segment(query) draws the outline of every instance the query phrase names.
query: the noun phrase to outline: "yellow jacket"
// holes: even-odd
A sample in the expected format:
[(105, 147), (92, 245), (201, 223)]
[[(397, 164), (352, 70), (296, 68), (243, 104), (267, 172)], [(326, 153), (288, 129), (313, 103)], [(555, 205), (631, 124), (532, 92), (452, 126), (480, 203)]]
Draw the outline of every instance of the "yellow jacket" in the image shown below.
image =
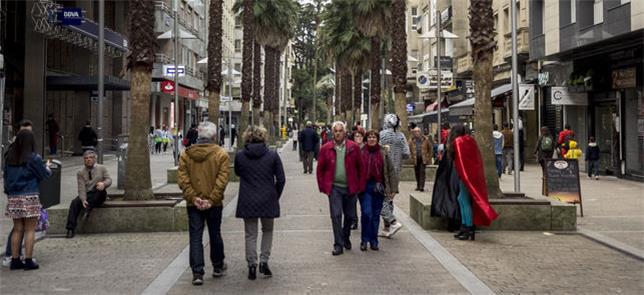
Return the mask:
[(204, 199), (209, 200), (213, 206), (223, 206), (224, 192), (228, 182), (229, 176), (229, 158), (227, 152), (219, 146), (214, 144), (196, 144), (189, 147), (180, 157), (177, 178), (178, 184), (183, 192), (183, 198), (187, 201), (189, 206), (194, 206), (193, 200), (198, 197)]
[(565, 158), (568, 159), (578, 159), (582, 156), (582, 152), (581, 149), (577, 148), (577, 142), (573, 140), (570, 140), (569, 143), (569, 149), (565, 155)]

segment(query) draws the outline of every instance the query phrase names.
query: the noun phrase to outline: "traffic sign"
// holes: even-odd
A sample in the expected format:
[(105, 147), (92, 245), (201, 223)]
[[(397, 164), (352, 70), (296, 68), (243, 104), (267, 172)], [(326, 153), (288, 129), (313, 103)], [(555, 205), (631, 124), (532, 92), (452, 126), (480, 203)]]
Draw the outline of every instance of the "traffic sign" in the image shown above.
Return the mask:
[[(175, 74), (175, 69), (174, 65), (165, 65), (164, 64), (163, 69), (164, 76), (174, 76)], [(179, 77), (184, 77), (186, 72), (185, 67), (184, 65), (178, 65), (177, 68), (177, 73)]]

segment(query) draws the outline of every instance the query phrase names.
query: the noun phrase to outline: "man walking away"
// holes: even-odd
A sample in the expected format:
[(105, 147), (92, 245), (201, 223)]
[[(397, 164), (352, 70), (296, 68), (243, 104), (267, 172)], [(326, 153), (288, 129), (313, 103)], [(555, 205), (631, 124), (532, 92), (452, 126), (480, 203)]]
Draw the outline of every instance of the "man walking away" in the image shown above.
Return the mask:
[(426, 136), (422, 135), (421, 130), (419, 127), (412, 128), (413, 138), (409, 140), (409, 144), (411, 155), (412, 162), (414, 163), (415, 176), (417, 183), (416, 191), (424, 192), (425, 180), (425, 175), (426, 165), (431, 164), (433, 156), (433, 144), (430, 139)]
[(66, 227), (67, 231), (66, 238), (73, 238), (75, 235), (75, 229), (77, 225), (77, 220), (80, 213), (84, 211), (83, 219), (88, 219), (92, 209), (101, 205), (105, 202), (107, 195), (106, 189), (112, 184), (112, 180), (106, 167), (96, 163), (96, 153), (92, 150), (88, 150), (83, 153), (84, 166), (77, 174), (78, 196), (73, 200), (70, 205)]
[(503, 173), (503, 159), (504, 147), (503, 149), (504, 143), (504, 137), (503, 133), (499, 132), (498, 129), (498, 125), (495, 124), (493, 127), (493, 138), (494, 142), (495, 160), (498, 178), (499, 176), (500, 178)]
[(358, 145), (352, 141), (346, 139), (346, 127), (344, 123), (340, 122), (335, 122), (332, 127), (333, 133), (333, 140), (322, 146), (320, 150), (319, 160), (316, 172), (319, 190), (329, 197), (329, 204), (334, 236), (334, 249), (331, 254), (335, 256), (343, 254), (343, 248), (349, 250), (352, 248), (350, 240), (351, 228), (351, 223), (356, 217), (357, 194), (363, 189), (362, 180), (363, 167), (361, 153)]
[(232, 124), (231, 127), (231, 140), (230, 138), (231, 144), (231, 149), (234, 146), (236, 137), (237, 137), (237, 132), (236, 128), (234, 124)]
[(216, 138), (217, 126), (211, 122), (202, 122), (198, 128), (198, 139), (196, 144), (188, 148), (180, 157), (178, 171), (178, 184), (188, 205), (187, 207), (190, 245), (189, 256), (189, 261), (193, 274), (192, 285), (203, 285), (204, 259), (202, 238), (205, 224), (207, 224), (210, 243), (210, 258), (214, 268), (213, 277), (219, 277), (224, 276), (227, 266), (224, 262), (224, 246), (220, 229), (222, 220), (223, 198), (229, 175), (229, 158), (227, 152), (221, 147), (216, 144)]
[(78, 138), (81, 142), (81, 146), (83, 153), (87, 150), (95, 150), (95, 146), (96, 146), (98, 142), (96, 133), (91, 126), (91, 122), (90, 121), (86, 121), (85, 125), (80, 132)]
[(507, 174), (511, 175), (513, 170), (514, 156), (514, 146), (513, 137), (514, 137), (512, 129), (508, 123), (504, 123), (502, 132), (504, 140), (503, 149), (503, 155), (504, 159), (503, 170), (507, 170)]
[(304, 155), (304, 163), (303, 161), (304, 174), (308, 173), (312, 175), (313, 165), (313, 160), (315, 153), (316, 147), (319, 143), (319, 139), (318, 135), (313, 128), (311, 121), (306, 121), (306, 128), (302, 132), (299, 139), (302, 144), (302, 148)]

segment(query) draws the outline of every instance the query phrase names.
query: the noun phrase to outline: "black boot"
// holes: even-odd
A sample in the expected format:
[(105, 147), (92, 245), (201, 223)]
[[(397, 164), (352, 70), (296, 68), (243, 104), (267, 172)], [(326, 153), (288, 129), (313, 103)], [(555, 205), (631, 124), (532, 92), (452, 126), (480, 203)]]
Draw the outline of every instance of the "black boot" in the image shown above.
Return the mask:
[(267, 263), (268, 262), (261, 262), (259, 265), (259, 272), (263, 274), (267, 277), (272, 277), (272, 273)]
[(25, 265), (21, 259), (19, 258), (12, 258), (11, 261), (10, 266), (10, 270), (13, 270), (24, 269)]
[(39, 268), (39, 265), (30, 258), (26, 258), (24, 264), (24, 269), (25, 271), (30, 270), (34, 270)]
[(462, 240), (469, 240), (467, 239), (474, 241), (475, 239), (475, 230), (473, 226), (469, 227), (465, 227), (465, 232), (457, 237), (457, 239)]
[(455, 235), (454, 233), (454, 238), (458, 238), (460, 236), (465, 232), (466, 228), (464, 225), (461, 225), (460, 229)]
[(248, 277), (249, 280), (255, 280), (256, 278), (256, 273), (257, 267), (254, 263), (253, 265), (249, 266), (249, 270)]

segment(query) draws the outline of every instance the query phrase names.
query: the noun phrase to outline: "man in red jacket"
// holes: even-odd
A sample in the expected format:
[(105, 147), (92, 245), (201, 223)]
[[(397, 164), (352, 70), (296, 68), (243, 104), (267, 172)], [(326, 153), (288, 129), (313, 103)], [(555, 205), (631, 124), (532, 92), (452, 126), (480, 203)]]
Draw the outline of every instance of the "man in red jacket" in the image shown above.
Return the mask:
[(317, 169), (316, 173), (319, 190), (328, 196), (330, 205), (330, 213), (332, 222), (334, 237), (334, 246), (333, 255), (339, 255), (343, 254), (343, 248), (351, 249), (350, 235), (351, 231), (351, 223), (355, 219), (357, 214), (356, 210), (357, 194), (361, 191), (364, 186), (361, 172), (362, 160), (359, 147), (355, 142), (346, 139), (346, 127), (344, 123), (340, 122), (335, 122), (332, 126), (333, 136), (333, 140), (323, 145), (320, 150)]

